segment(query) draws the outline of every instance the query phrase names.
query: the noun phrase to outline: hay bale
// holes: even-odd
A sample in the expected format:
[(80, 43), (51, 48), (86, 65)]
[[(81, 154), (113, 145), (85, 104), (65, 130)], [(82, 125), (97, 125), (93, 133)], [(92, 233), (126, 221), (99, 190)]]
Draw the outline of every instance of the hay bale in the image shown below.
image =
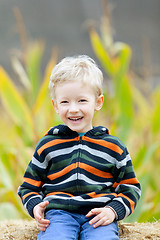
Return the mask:
[[(37, 239), (38, 229), (37, 229), (35, 221), (30, 221), (24, 220), (26, 221), (18, 220), (14, 220), (12, 221), (8, 221), (0, 222), (0, 240), (35, 240)], [(119, 227), (120, 239), (127, 240), (156, 240), (160, 239), (160, 222), (150, 223), (125, 223), (119, 222)]]
[(34, 221), (26, 221), (18, 220), (12, 220), (8, 221), (0, 222), (0, 240), (4, 239), (7, 240), (36, 240), (37, 238), (38, 232), (39, 232), (36, 226), (36, 222)]

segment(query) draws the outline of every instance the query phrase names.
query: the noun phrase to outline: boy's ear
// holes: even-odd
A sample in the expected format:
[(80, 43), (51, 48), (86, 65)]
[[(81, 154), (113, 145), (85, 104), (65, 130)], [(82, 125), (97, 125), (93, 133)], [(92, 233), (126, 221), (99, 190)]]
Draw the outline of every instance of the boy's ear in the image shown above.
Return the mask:
[(95, 107), (95, 111), (98, 111), (102, 108), (104, 100), (104, 96), (102, 95), (98, 96), (98, 97), (96, 101)]
[(57, 114), (59, 113), (56, 101), (55, 102), (52, 98), (52, 103), (55, 110)]

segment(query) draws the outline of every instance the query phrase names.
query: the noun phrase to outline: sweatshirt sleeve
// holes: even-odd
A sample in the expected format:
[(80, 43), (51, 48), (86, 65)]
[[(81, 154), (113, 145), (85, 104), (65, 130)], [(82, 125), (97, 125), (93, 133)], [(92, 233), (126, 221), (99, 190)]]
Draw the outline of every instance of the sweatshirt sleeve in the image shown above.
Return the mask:
[(115, 167), (114, 171), (115, 181), (113, 185), (113, 192), (117, 193), (116, 194), (116, 197), (109, 203), (108, 203), (106, 207), (108, 206), (112, 208), (116, 212), (117, 216), (117, 220), (121, 220), (125, 218), (131, 214), (134, 210), (140, 197), (141, 193), (141, 191), (140, 184), (135, 175), (133, 168), (131, 159), (129, 154), (126, 148), (125, 148), (120, 158)]
[(36, 150), (28, 166), (24, 175), (23, 181), (22, 185), (18, 188), (18, 194), (20, 197), (25, 208), (28, 212), (31, 217), (34, 217), (33, 212), (33, 207), (42, 202), (43, 195), (42, 194), (43, 178), (43, 177), (45, 170), (44, 168), (44, 172), (40, 172), (40, 169), (38, 168), (38, 164), (41, 160), (39, 155)]

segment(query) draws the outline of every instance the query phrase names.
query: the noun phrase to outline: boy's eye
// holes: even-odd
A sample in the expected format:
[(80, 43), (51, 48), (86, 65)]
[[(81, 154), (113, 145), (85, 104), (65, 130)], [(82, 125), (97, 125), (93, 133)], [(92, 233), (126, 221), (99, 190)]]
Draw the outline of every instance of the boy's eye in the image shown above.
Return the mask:
[(85, 99), (80, 99), (79, 102), (87, 102), (87, 100)]
[(60, 104), (65, 104), (69, 102), (65, 100), (63, 101), (61, 101)]

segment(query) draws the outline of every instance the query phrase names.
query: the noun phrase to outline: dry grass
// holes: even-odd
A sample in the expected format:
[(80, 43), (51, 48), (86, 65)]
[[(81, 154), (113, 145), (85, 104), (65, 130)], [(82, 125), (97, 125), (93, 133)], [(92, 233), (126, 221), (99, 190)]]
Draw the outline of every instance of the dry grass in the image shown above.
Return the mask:
[[(0, 222), (0, 240), (36, 240), (36, 237), (38, 233), (38, 229), (37, 229), (35, 221), (23, 221), (19, 220), (17, 221), (13, 220), (15, 221), (10, 221)], [(120, 237), (121, 240), (156, 240), (160, 239), (160, 222), (157, 222), (153, 223), (119, 223), (119, 227)]]

